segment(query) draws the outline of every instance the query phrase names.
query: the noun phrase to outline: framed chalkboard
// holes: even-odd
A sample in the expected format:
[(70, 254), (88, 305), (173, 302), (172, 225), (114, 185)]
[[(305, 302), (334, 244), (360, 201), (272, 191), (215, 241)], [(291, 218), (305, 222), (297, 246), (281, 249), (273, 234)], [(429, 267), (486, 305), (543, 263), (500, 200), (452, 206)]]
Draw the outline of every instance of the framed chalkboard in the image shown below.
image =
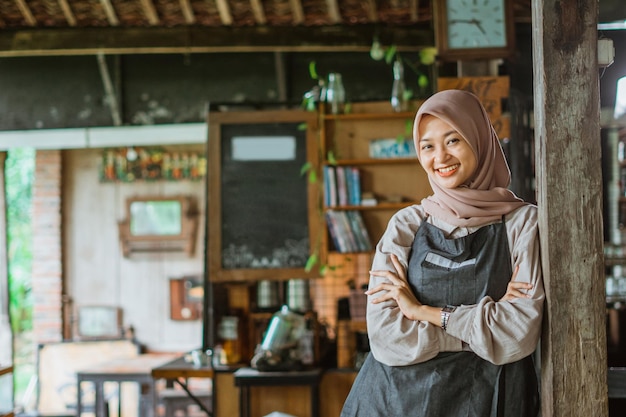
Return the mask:
[(316, 113), (293, 110), (278, 111), (236, 112), (213, 113), (209, 114), (208, 179), (208, 253), (209, 279), (216, 282), (268, 279), (276, 280), (316, 276), (314, 272), (305, 272), (305, 265), (317, 239), (318, 187), (310, 183), (301, 172), (304, 165), (310, 163), (315, 169), (318, 165), (318, 151), (315, 138)]

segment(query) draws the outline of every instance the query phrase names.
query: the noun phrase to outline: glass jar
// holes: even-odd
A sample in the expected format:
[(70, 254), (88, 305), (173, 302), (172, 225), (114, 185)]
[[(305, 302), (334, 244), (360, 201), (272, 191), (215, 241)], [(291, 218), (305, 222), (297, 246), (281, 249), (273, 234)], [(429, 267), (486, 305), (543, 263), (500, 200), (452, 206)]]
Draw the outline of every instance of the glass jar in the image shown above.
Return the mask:
[(221, 320), (218, 329), (218, 333), (222, 350), (222, 354), (225, 358), (226, 364), (238, 364), (241, 360), (241, 341), (239, 337), (239, 317), (235, 316), (224, 316)]
[(345, 91), (342, 80), (342, 77), (340, 73), (330, 73), (328, 76), (328, 84), (326, 89), (325, 98), (328, 113), (335, 114), (340, 114), (344, 112), (345, 98)]

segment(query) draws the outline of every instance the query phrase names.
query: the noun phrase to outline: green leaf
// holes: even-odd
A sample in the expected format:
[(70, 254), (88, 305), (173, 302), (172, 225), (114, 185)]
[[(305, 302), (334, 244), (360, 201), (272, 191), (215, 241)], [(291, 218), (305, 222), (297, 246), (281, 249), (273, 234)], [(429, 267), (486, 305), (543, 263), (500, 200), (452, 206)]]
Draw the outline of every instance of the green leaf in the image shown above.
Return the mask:
[(321, 265), (319, 271), (320, 275), (323, 276), (326, 274), (328, 268), (327, 265)]
[(311, 254), (307, 260), (305, 267), (305, 271), (309, 273), (318, 261), (318, 257), (316, 253), (312, 254)]
[(405, 135), (409, 137), (411, 137), (413, 133), (413, 120), (407, 119), (405, 122)]
[(318, 179), (316, 171), (311, 169), (309, 172), (308, 181), (312, 184), (316, 184), (318, 181)]
[(344, 114), (350, 114), (352, 110), (352, 103), (350, 102), (344, 104)]
[(316, 61), (311, 61), (309, 64), (309, 73), (311, 78), (315, 80), (316, 80), (319, 78), (316, 70)]
[(422, 49), (419, 53), (420, 63), (424, 65), (431, 65), (435, 62), (437, 54), (437, 49), (434, 47), (429, 47)]
[(311, 170), (312, 166), (313, 165), (309, 162), (307, 162), (303, 164), (301, 168), (300, 173), (301, 176), (305, 174), (307, 172)]
[(423, 74), (420, 74), (418, 78), (418, 84), (420, 88), (424, 88), (428, 87), (429, 83), (429, 80), (427, 76)]
[(397, 49), (396, 45), (391, 45), (385, 52), (385, 61), (387, 64), (391, 64), (392, 63), (397, 51)]
[(308, 125), (305, 121), (297, 126), (297, 130), (302, 131), (306, 131), (308, 126)]
[(337, 164), (337, 160), (336, 159), (333, 151), (331, 150), (332, 151), (328, 151), (327, 159), (328, 163), (332, 165), (336, 165)]

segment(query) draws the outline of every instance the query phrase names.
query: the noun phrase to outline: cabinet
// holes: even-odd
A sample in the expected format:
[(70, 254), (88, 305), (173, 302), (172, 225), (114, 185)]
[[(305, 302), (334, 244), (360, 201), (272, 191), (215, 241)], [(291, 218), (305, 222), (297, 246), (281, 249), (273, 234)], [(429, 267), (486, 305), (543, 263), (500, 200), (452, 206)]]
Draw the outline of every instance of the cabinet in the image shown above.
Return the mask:
[[(324, 213), (331, 211), (355, 211), (360, 214), (368, 233), (371, 244), (375, 245), (382, 235), (391, 216), (401, 208), (418, 203), (425, 197), (432, 193), (426, 174), (415, 156), (399, 156), (377, 157), (371, 156), (370, 149), (375, 140), (386, 139), (386, 143), (393, 149), (394, 142), (400, 144), (405, 141), (412, 145), (412, 127), (418, 103), (414, 103), (412, 111), (402, 112), (392, 112), (389, 102), (354, 103), (351, 113), (337, 115), (320, 113), (320, 150), (322, 161), (322, 171), (327, 172), (326, 167), (356, 167), (359, 173), (361, 196), (369, 194), (374, 196), (376, 204), (365, 204), (363, 199), (360, 204), (338, 204), (331, 207), (326, 198), (324, 202)], [(340, 251), (330, 234), (327, 221), (326, 230), (322, 237), (323, 259), (327, 259), (329, 253)], [(325, 192), (328, 184), (326, 177), (324, 182)]]

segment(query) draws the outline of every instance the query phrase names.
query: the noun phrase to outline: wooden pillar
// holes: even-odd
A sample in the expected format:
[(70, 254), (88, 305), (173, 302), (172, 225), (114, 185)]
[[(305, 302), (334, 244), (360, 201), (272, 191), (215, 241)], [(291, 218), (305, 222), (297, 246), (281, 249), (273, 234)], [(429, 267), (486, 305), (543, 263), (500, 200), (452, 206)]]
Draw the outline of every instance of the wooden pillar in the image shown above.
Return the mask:
[(536, 176), (540, 217), (541, 254), (547, 298), (542, 343), (542, 417), (608, 416), (603, 255), (601, 155), (599, 116), (599, 74), (597, 64), (597, 37), (598, 3), (573, 0), (547, 1), (533, 0), (533, 37)]

